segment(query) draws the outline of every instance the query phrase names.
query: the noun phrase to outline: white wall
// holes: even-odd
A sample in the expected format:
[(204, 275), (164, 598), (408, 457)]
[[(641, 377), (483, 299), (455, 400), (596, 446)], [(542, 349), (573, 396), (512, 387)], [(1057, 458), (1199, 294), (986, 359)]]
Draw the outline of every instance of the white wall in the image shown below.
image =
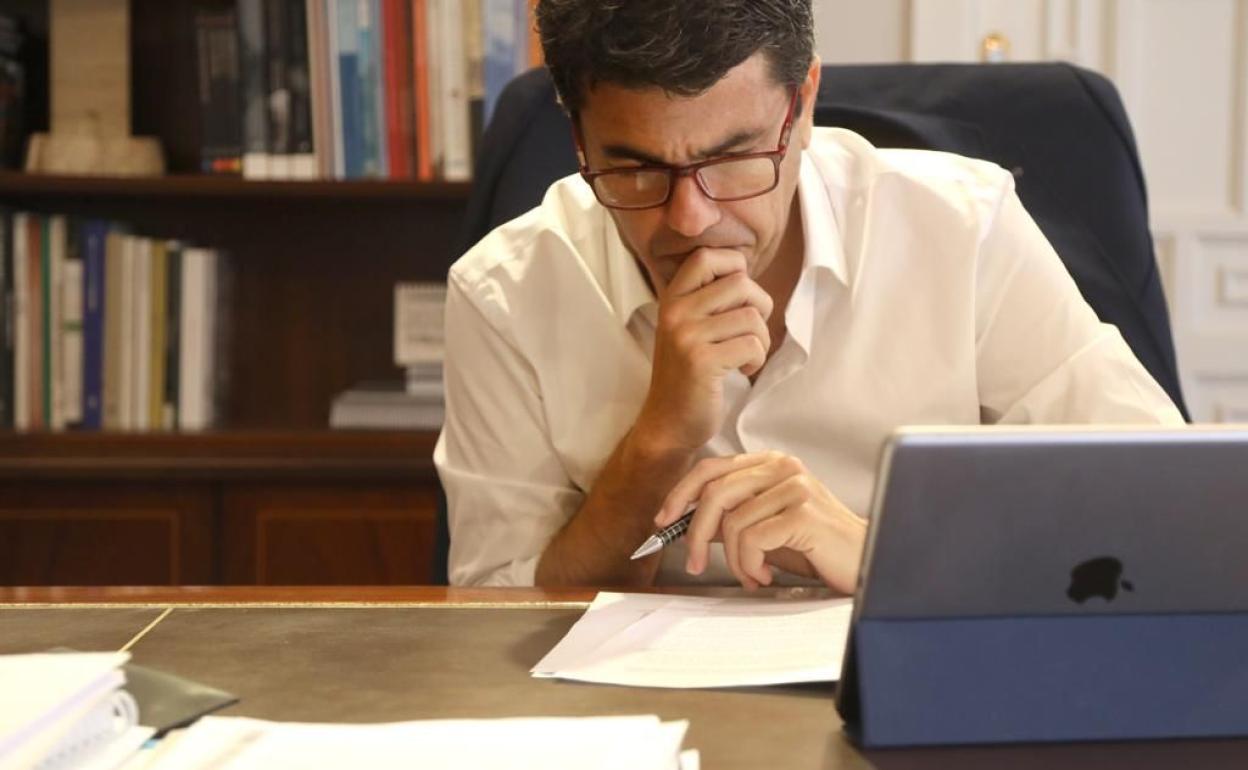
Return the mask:
[(1150, 195), (1151, 222), (1169, 301), (1185, 395), (1195, 418), (1201, 421), (1248, 421), (1248, 0), (815, 0), (818, 51), (826, 62), (980, 61), (984, 37), (997, 32), (1009, 40), (1010, 61), (1065, 60), (1100, 71), (1115, 81), (1123, 97), (1138, 140)]

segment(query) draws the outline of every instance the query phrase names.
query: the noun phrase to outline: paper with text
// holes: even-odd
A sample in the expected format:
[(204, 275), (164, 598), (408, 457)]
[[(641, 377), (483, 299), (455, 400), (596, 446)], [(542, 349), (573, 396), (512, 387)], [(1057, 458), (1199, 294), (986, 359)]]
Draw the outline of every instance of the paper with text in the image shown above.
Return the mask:
[(839, 679), (852, 610), (851, 599), (809, 600), (734, 599), (603, 593), (597, 598), (585, 615), (533, 670), (534, 676), (623, 685), (682, 688), (747, 686), (835, 680)]

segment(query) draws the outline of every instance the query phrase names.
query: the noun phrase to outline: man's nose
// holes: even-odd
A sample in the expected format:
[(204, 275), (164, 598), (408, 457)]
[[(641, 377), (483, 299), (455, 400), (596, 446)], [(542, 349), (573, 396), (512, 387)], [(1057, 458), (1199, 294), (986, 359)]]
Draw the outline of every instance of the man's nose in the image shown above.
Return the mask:
[(719, 221), (721, 214), (718, 203), (706, 197), (692, 176), (680, 176), (673, 181), (674, 187), (666, 207), (666, 218), (669, 228), (686, 237), (695, 237), (700, 235)]

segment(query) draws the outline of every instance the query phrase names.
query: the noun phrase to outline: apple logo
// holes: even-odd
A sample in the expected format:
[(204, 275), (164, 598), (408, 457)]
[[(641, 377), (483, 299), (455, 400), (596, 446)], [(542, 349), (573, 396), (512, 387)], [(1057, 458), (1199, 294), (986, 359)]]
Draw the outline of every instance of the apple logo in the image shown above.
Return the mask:
[(1123, 565), (1119, 559), (1108, 556), (1102, 556), (1085, 561), (1075, 566), (1071, 572), (1071, 582), (1066, 595), (1074, 601), (1081, 604), (1093, 596), (1098, 596), (1108, 602), (1116, 598), (1119, 585), (1126, 591), (1133, 591), (1134, 587), (1130, 581), (1120, 579), (1123, 572)]

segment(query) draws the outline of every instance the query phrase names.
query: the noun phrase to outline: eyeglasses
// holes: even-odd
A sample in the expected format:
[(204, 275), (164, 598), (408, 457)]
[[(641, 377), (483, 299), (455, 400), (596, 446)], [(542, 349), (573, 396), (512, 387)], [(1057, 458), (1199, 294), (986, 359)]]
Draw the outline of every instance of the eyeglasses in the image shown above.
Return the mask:
[(590, 186), (599, 202), (611, 209), (638, 210), (662, 206), (669, 202), (678, 177), (692, 176), (702, 193), (711, 200), (722, 202), (739, 201), (768, 193), (778, 185), (781, 164), (787, 152), (799, 92), (794, 88), (782, 128), (779, 143), (775, 150), (718, 157), (683, 166), (648, 165), (592, 171), (583, 163), (579, 172)]

